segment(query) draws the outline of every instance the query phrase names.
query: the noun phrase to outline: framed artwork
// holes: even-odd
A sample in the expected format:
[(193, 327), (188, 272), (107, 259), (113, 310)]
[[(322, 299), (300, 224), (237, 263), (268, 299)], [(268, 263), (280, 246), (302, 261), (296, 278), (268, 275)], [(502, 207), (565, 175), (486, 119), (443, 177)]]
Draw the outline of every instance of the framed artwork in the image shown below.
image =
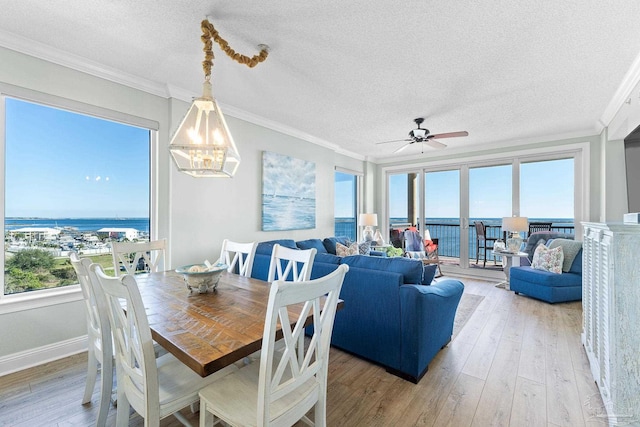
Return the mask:
[(316, 206), (315, 193), (315, 163), (272, 152), (263, 151), (262, 215), (262, 231), (271, 231), (305, 229), (315, 228), (316, 216), (315, 210)]

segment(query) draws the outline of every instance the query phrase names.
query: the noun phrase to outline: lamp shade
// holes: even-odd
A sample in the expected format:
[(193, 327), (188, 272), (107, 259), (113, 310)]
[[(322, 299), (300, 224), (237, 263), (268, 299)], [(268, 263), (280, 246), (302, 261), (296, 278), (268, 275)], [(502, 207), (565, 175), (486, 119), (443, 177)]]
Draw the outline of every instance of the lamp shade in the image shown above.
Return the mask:
[(231, 177), (235, 174), (240, 162), (240, 156), (227, 125), (224, 116), (212, 95), (211, 83), (207, 81), (204, 85), (203, 96), (194, 100), (191, 106), (171, 140), (169, 148), (173, 159), (178, 169), (183, 172), (194, 177)]
[(528, 217), (503, 217), (502, 222), (502, 227), (503, 231), (520, 232), (528, 230)]
[(376, 226), (378, 225), (377, 220), (377, 214), (373, 213), (362, 213), (360, 214), (359, 215), (359, 222), (361, 226)]

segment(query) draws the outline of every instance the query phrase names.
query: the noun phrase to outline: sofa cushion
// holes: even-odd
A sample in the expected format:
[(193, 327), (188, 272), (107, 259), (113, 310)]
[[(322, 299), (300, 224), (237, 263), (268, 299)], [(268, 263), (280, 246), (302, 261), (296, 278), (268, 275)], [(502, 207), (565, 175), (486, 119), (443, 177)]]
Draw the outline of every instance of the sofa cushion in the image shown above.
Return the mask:
[(258, 243), (256, 250), (256, 254), (271, 255), (275, 244), (279, 244), (281, 246), (294, 249), (298, 249), (294, 240), (290, 239), (278, 239), (280, 240), (275, 240), (262, 242)]
[(583, 252), (582, 248), (581, 248), (576, 255), (570, 268), (569, 271), (571, 273), (582, 275), (582, 258)]
[(347, 247), (350, 243), (350, 239), (344, 235), (339, 237), (328, 237), (323, 240), (323, 244), (325, 248), (328, 253), (336, 255), (336, 243), (338, 242)]
[(423, 266), (423, 275), (422, 284), (425, 285), (430, 285), (432, 282), (435, 276), (437, 269), (438, 265), (436, 264), (428, 264)]
[(314, 264), (317, 263), (332, 264), (339, 265), (341, 261), (341, 258), (336, 255), (331, 254), (324, 252), (326, 253), (317, 253), (314, 260)]
[(306, 239), (308, 240), (299, 241), (295, 242), (297, 247), (302, 250), (307, 250), (313, 248), (317, 249), (317, 254), (324, 253), (328, 253), (321, 239)]
[(562, 273), (563, 256), (562, 247), (558, 247), (551, 249), (543, 245), (538, 245), (535, 250), (531, 267), (535, 269), (552, 272), (558, 274)]
[(562, 247), (562, 250), (564, 258), (562, 266), (562, 272), (569, 272), (571, 268), (573, 262), (576, 256), (582, 247), (582, 242), (578, 241), (560, 238), (556, 238), (548, 245), (550, 249), (558, 247)]
[(557, 274), (546, 271), (533, 269), (531, 266), (522, 266), (520, 267), (512, 267), (510, 270), (510, 282), (522, 281), (538, 285), (552, 287), (559, 287), (582, 286), (582, 278), (580, 274), (567, 273)]
[(340, 263), (348, 264), (351, 267), (355, 267), (372, 270), (377, 270), (393, 272), (402, 274), (404, 284), (421, 284), (423, 275), (423, 264), (420, 260), (416, 260), (400, 257), (389, 258), (381, 257), (374, 257), (358, 255), (344, 257)]
[(536, 248), (539, 244), (544, 244), (550, 239), (558, 238), (573, 239), (573, 235), (561, 233), (546, 231), (538, 231), (531, 234), (527, 240), (526, 244), (522, 252), (527, 252), (529, 261), (532, 261), (534, 252)]
[(349, 245), (344, 245), (339, 242), (336, 242), (336, 255), (340, 257), (343, 257), (351, 255), (357, 255), (359, 254), (358, 245), (357, 243), (353, 243)]

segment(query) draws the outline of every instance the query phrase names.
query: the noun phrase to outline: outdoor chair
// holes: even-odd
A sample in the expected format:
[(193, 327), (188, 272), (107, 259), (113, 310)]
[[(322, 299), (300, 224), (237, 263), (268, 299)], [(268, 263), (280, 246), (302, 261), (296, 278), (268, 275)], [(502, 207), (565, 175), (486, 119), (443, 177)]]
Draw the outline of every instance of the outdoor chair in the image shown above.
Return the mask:
[(527, 237), (529, 237), (532, 233), (540, 231), (549, 231), (549, 233), (552, 229), (552, 222), (530, 222), (529, 225), (529, 229)]
[[(484, 253), (483, 260), (483, 268), (486, 268), (487, 252), (493, 250), (494, 243), (499, 239), (496, 237), (486, 237), (486, 227), (483, 221), (474, 221), (476, 232), (476, 266), (479, 262), (479, 258), (480, 250), (482, 249)], [(497, 265), (495, 254), (493, 254), (494, 265), (495, 263)]]
[[(271, 286), (262, 341), (262, 350), (259, 363), (248, 364), (204, 389), (200, 393), (200, 426), (211, 426), (220, 419), (231, 426), (293, 426), (299, 419), (309, 425), (326, 426), (327, 382), (329, 352), (333, 326), (339, 295), (349, 265), (342, 264), (333, 272), (318, 279), (296, 283), (277, 280)], [(313, 334), (310, 339), (310, 343), (301, 360), (296, 355), (297, 339), (304, 336), (306, 320), (309, 314), (313, 315)], [(277, 324), (282, 325), (285, 347), (282, 355), (275, 351)], [(292, 305), (305, 304), (292, 329), (289, 315)], [(314, 423), (305, 415), (314, 407)]]
[(111, 331), (104, 299), (97, 298), (92, 285), (91, 273), (89, 269), (92, 262), (89, 258), (80, 259), (73, 251), (70, 255), (70, 261), (75, 271), (83, 295), (87, 325), (88, 345), (88, 367), (85, 388), (82, 404), (90, 403), (99, 369), (101, 381), (98, 415), (96, 419), (96, 425), (101, 426), (105, 425), (109, 409), (109, 405), (112, 394), (114, 366)]
[(223, 242), (219, 261), (227, 265), (228, 267), (228, 271), (233, 273), (237, 265), (239, 275), (246, 277), (251, 277), (252, 270), (257, 244), (256, 242), (246, 243), (238, 243), (225, 239)]
[(112, 253), (115, 275), (130, 274), (134, 275), (143, 272), (155, 272), (160, 271), (160, 268), (166, 269), (166, 257), (167, 239), (161, 239), (159, 240), (144, 242), (112, 242)]
[(408, 230), (404, 232), (404, 238), (405, 256), (416, 259), (420, 259), (423, 263), (423, 265), (428, 265), (432, 264), (436, 265), (437, 271), (436, 277), (444, 276), (441, 269), (441, 263), (438, 254), (438, 247), (436, 243), (430, 239), (425, 240), (417, 231)]
[(120, 427), (129, 426), (130, 406), (143, 417), (145, 426), (158, 426), (160, 420), (172, 414), (185, 425), (190, 425), (187, 420), (178, 410), (198, 402), (198, 394), (200, 390), (236, 370), (236, 365), (230, 365), (204, 378), (197, 374), (186, 365), (169, 353), (156, 359), (148, 320), (140, 293), (135, 278), (128, 274), (121, 277), (112, 277), (105, 275), (100, 265), (92, 264), (90, 268), (97, 278), (95, 286), (101, 289), (95, 293), (105, 299), (116, 351), (117, 393), (117, 406), (116, 425)]

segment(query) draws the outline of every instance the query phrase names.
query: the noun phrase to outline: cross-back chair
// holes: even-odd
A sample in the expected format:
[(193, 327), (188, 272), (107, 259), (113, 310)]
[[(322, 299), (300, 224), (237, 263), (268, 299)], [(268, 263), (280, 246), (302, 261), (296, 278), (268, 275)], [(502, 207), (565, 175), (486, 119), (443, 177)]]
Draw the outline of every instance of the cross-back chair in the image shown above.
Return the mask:
[(228, 272), (234, 272), (237, 264), (238, 267), (238, 273), (242, 276), (249, 277), (251, 276), (254, 259), (257, 246), (257, 242), (245, 243), (239, 243), (224, 239), (219, 260), (228, 266)]
[(296, 282), (299, 281), (307, 281), (310, 279), (313, 262), (317, 251), (315, 248), (305, 250), (301, 250), (284, 247), (276, 243), (273, 248), (267, 281), (272, 282), (275, 280), (288, 280), (289, 275), (292, 275), (292, 280)]
[(156, 359), (149, 324), (141, 296), (135, 278), (129, 274), (119, 277), (107, 277), (99, 264), (92, 264), (90, 269), (95, 275), (105, 299), (116, 351), (117, 393), (117, 408), (116, 425), (120, 427), (129, 425), (130, 406), (144, 418), (144, 426), (158, 426), (160, 420), (172, 414), (184, 424), (189, 425), (188, 420), (177, 411), (197, 402), (199, 390), (237, 369), (233, 364), (204, 378), (201, 377), (168, 352)]
[[(142, 272), (157, 272), (162, 268), (166, 268), (166, 257), (167, 239), (161, 239), (159, 240), (144, 242), (112, 242), (112, 252), (114, 267), (117, 275), (128, 274), (134, 274)], [(120, 270), (122, 265), (124, 271)]]
[[(343, 263), (333, 272), (321, 278), (300, 283), (285, 282), (277, 279), (271, 286), (262, 343), (260, 362), (243, 366), (239, 370), (212, 384), (200, 392), (200, 426), (210, 426), (219, 419), (233, 426), (290, 426), (301, 420), (308, 424), (314, 425), (306, 415), (313, 407), (315, 426), (326, 426), (327, 375), (330, 343), (338, 299), (344, 278), (349, 267)], [(310, 313), (313, 317), (314, 332), (302, 361), (296, 356), (297, 338), (304, 335), (305, 321)], [(285, 348), (281, 356), (275, 351), (278, 322), (282, 326)], [(290, 317), (291, 309), (298, 313), (299, 309), (290, 306), (305, 304), (295, 322)]]
[(89, 268), (92, 263), (88, 258), (81, 259), (73, 251), (70, 255), (70, 261), (75, 271), (83, 295), (87, 325), (88, 339), (88, 369), (82, 404), (90, 403), (95, 385), (99, 368), (101, 381), (99, 408), (96, 422), (97, 426), (105, 426), (113, 387), (113, 375), (114, 369), (113, 350), (110, 325), (104, 299), (99, 298), (93, 288), (91, 275), (93, 274)]

